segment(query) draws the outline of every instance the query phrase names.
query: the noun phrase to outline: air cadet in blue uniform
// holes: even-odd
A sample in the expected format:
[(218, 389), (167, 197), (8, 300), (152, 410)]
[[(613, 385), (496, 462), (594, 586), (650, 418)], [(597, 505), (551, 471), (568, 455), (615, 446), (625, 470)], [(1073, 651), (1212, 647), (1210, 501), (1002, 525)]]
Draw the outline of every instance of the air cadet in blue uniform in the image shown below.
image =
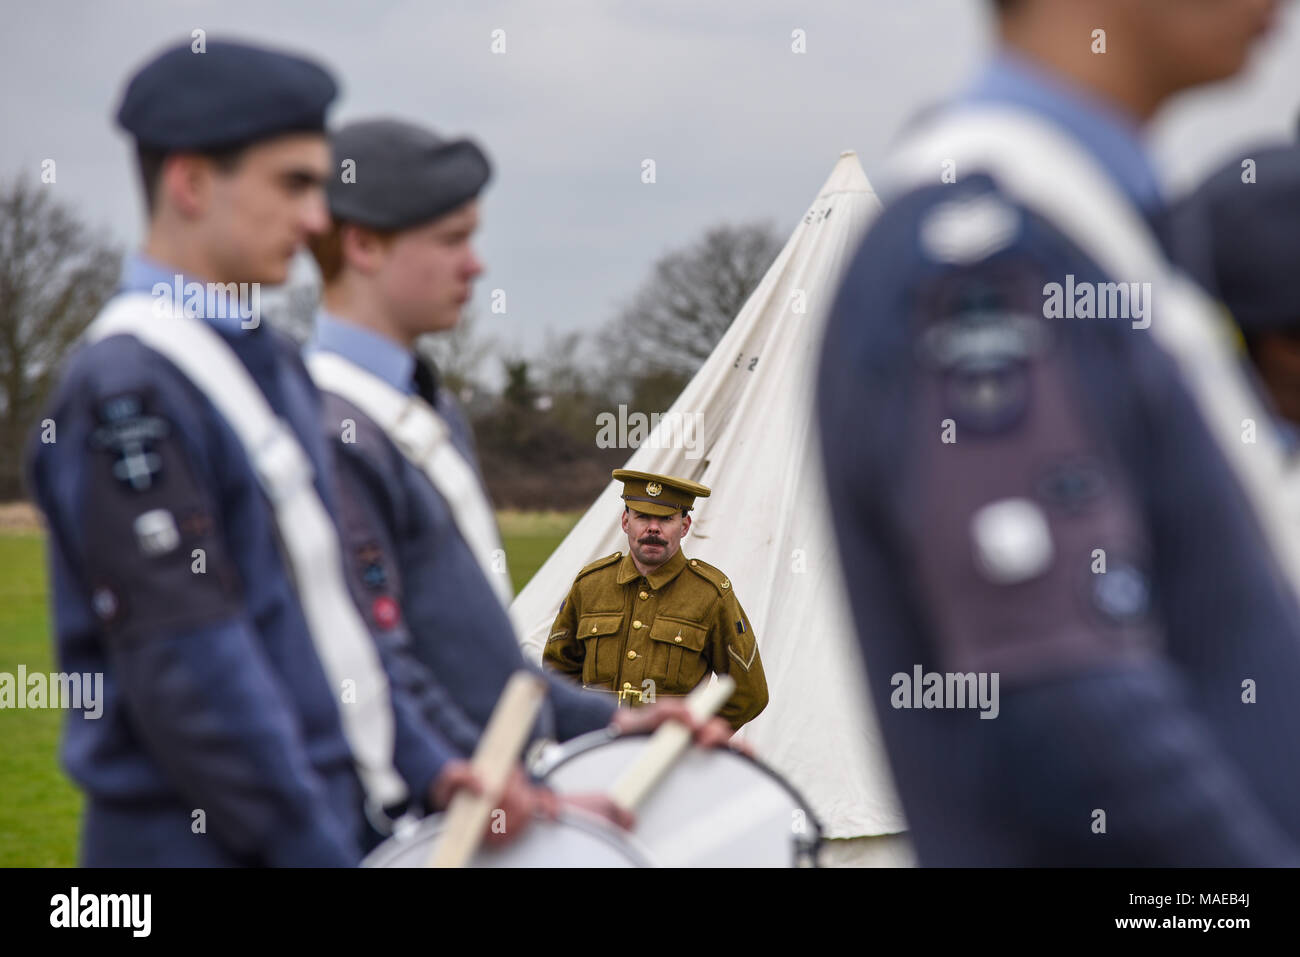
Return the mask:
[(1300, 449), (1300, 271), (1297, 267), (1297, 237), (1300, 233), (1300, 143), (1266, 145), (1248, 151), (1219, 169), (1172, 208), (1170, 233), (1175, 258), (1225, 306), (1242, 331), (1245, 348), (1275, 406), (1279, 428), (1292, 455)]
[[(1166, 348), (1175, 301), (1156, 298), (1153, 322), (1048, 318), (1051, 283), (1154, 279), (1103, 269), (1107, 245), (1075, 238), (1110, 228), (1123, 242), (1162, 225), (1161, 195), (1138, 129), (1174, 91), (1235, 73), (1275, 4), (1231, 1), (1177, 5), (1127, 1), (1013, 0), (998, 5), (1003, 48), (967, 95), (930, 117), (942, 146), (980, 145), (952, 167), (894, 168), (899, 184), (847, 270), (829, 321), (820, 372), (818, 405), (831, 507), (873, 698), (920, 863), (924, 865), (1271, 865), (1300, 862), (1300, 622), (1293, 583), (1234, 463), (1254, 453), (1209, 428), (1208, 383), (1187, 375)], [(937, 690), (929, 704), (909, 685), (920, 675), (998, 674), (1000, 702), (991, 721)], [(1001, 145), (982, 140), (975, 124), (1003, 123), (1009, 114), (1034, 132)], [(1115, 201), (1116, 217), (1071, 205), (1084, 187)], [(1072, 220), (1042, 213), (1056, 200), (1078, 215)], [(1069, 145), (1037, 163), (1044, 140)], [(927, 141), (924, 122), (901, 149)], [(1079, 163), (1102, 176), (1071, 178)], [(1093, 49), (1105, 27), (1106, 53)]]
[[(282, 549), (282, 534), (240, 439), (195, 382), (133, 335), (107, 335), (72, 353), (45, 414), (58, 431), (32, 437), (29, 453), (31, 485), (48, 520), (52, 597), (58, 654), (63, 670), (104, 673), (104, 713), (100, 720), (68, 719), (61, 750), (66, 768), (86, 794), (82, 860), (85, 865), (353, 865), (378, 834), (363, 822), (400, 809), (368, 805), (343, 715), (349, 704), (333, 690)], [(120, 291), (160, 294), (181, 282), (277, 283), (283, 280), (295, 249), (329, 222), (322, 189), (330, 158), (322, 124), (337, 87), (326, 70), (300, 57), (240, 44), (210, 41), (201, 53), (184, 46), (165, 51), (138, 71), (127, 88), (117, 119), (136, 141), (150, 215), (145, 249), (127, 261)], [(334, 500), (331, 450), (320, 434), (318, 396), (290, 343), (237, 310), (232, 290), (218, 290), (195, 310), (233, 354), (308, 456), (320, 502)], [(465, 779), (466, 766), (394, 682), (391, 698), (391, 759), (414, 806), (441, 803)]]
[[(324, 395), (324, 423), (339, 450), (346, 496), (369, 514), (368, 524), (376, 530), (373, 551), (394, 556), (385, 573), (369, 583), (362, 605), (379, 633), (395, 628), (410, 636), (414, 656), (439, 679), (473, 722), (485, 723), (509, 675), (525, 665), (508, 612), (509, 579), (470, 429), (454, 395), (440, 383), (436, 367), (413, 350), (417, 336), (452, 329), (482, 267), (470, 244), (479, 219), (477, 198), (491, 174), (488, 158), (472, 139), (445, 139), (430, 130), (398, 120), (378, 119), (350, 123), (332, 135), (335, 171), (327, 187), (333, 227), (310, 242), (325, 281), (324, 303), (307, 351), (308, 365)], [(547, 674), (551, 690), (537, 736), (563, 740), (616, 723), (624, 731), (647, 730), (668, 716), (690, 722), (680, 702), (637, 714), (617, 713), (613, 701)], [(401, 447), (394, 437), (398, 419), (406, 427), (418, 420), (432, 430), (446, 429), (447, 442)], [(704, 743), (717, 743), (727, 737), (719, 722), (697, 727)], [(393, 421), (384, 421), (384, 403), (391, 403)]]

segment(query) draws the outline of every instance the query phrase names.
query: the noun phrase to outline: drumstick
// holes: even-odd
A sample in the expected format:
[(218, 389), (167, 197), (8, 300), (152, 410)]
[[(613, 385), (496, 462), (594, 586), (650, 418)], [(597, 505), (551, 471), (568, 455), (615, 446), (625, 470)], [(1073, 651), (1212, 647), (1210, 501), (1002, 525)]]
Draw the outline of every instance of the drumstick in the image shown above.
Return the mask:
[[(654, 733), (638, 760), (622, 774), (610, 790), (609, 797), (616, 804), (630, 812), (649, 794), (689, 746), (692, 735), (691, 729), (681, 722), (670, 720), (664, 722)], [(720, 675), (715, 683), (698, 687), (686, 698), (685, 704), (693, 720), (699, 723), (715, 715), (730, 697), (735, 685), (734, 679), (727, 675)]]
[(519, 670), (510, 677), (474, 752), (471, 767), (485, 790), (481, 796), (462, 789), (453, 797), (446, 814), (447, 827), (432, 851), (427, 867), (461, 867), (466, 865), (476, 852), (496, 803), (502, 795), (546, 694), (546, 683), (540, 676)]

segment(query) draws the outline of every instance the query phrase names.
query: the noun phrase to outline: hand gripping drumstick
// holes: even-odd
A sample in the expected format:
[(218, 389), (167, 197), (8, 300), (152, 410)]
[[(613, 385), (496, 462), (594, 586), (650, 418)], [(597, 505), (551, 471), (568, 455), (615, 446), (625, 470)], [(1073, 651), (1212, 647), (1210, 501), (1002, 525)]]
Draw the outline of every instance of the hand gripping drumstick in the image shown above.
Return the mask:
[(547, 685), (541, 677), (525, 671), (516, 671), (509, 679), (474, 752), (471, 767), (485, 790), (481, 796), (462, 789), (451, 800), (446, 816), (447, 822), (443, 837), (436, 843), (426, 867), (464, 867), (474, 855), (482, 839), (493, 809), (504, 791), (510, 775), (519, 758), (546, 694)]
[[(654, 733), (642, 754), (615, 783), (609, 793), (610, 799), (625, 810), (631, 812), (648, 796), (691, 744), (692, 730), (679, 721), (670, 720), (663, 723)], [(715, 715), (730, 697), (735, 686), (735, 680), (727, 675), (719, 675), (715, 683), (698, 687), (687, 696), (685, 704), (695, 722), (699, 723)]]

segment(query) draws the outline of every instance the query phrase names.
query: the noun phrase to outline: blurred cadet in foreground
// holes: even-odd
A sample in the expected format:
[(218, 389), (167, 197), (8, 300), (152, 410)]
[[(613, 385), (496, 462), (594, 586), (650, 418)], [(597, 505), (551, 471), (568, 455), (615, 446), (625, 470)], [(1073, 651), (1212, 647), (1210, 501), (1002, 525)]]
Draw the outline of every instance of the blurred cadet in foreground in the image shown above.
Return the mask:
[(1276, 11), (1271, 0), (1097, 0), (1008, 0), (997, 4), (1002, 48), (969, 91), (910, 130), (892, 163), (892, 198), (849, 267), (829, 323), (817, 398), (826, 471), (845, 571), (880, 721), (920, 861), (927, 865), (1272, 865), (1300, 863), (1300, 545), (1285, 498), (1281, 446), (1214, 305), (1169, 263), (1161, 196), (1139, 130), (1174, 92), (1234, 75)]
[[(409, 654), (436, 676), (474, 723), (485, 725), (510, 674), (526, 667), (508, 612), (512, 589), (492, 507), (483, 484), (470, 428), (451, 392), (440, 385), (436, 368), (413, 350), (420, 335), (453, 329), (482, 269), (471, 243), (479, 222), (478, 196), (491, 174), (487, 157), (472, 140), (444, 138), (420, 126), (389, 118), (353, 122), (333, 134), (334, 171), (326, 190), (334, 224), (310, 243), (325, 281), (324, 299), (306, 362), (322, 393), (325, 428), (336, 444), (347, 508), (363, 511), (356, 561), (363, 609), (380, 636), (409, 642)], [(615, 714), (614, 703), (549, 675), (550, 699), (540, 733), (563, 740), (616, 723), (624, 730), (648, 730), (669, 716), (689, 721), (684, 705), (666, 705), (646, 715)], [(714, 726), (710, 741), (726, 737)], [(343, 175), (350, 163), (358, 175)], [(386, 566), (373, 556), (391, 556)]]
[(144, 249), (126, 264), (121, 288), (87, 330), (84, 344), (69, 358), (29, 457), (33, 490), (47, 519), (58, 658), (65, 672), (103, 672), (105, 705), (99, 721), (73, 712), (65, 723), (62, 751), (69, 773), (87, 794), (81, 861), (88, 866), (350, 865), (383, 836), (388, 816), (439, 805), (476, 780), (452, 746), (430, 728), (399, 683), (390, 683), (391, 657), (380, 653), (349, 595), (332, 507), (336, 499), (331, 449), (320, 435), (318, 397), (293, 345), (259, 323), (259, 286), (283, 282), (296, 248), (329, 225), (323, 186), (330, 160), (323, 120), (337, 89), (331, 75), (310, 60), (242, 44), (210, 41), (201, 52), (182, 44), (145, 64), (128, 86), (117, 119), (135, 139), (149, 217)]

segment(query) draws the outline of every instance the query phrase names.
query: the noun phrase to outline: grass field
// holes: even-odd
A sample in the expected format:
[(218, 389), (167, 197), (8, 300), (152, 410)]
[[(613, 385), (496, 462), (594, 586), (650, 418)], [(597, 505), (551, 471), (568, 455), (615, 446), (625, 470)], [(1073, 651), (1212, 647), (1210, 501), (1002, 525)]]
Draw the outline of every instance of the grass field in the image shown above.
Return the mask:
[[(56, 710), (0, 710), (0, 866), (73, 866), (76, 862), (81, 796), (62, 772), (57, 756), (58, 738), (63, 713)], [(15, 673), (19, 664), (25, 664), (29, 673), (54, 671), (54, 664), (49, 629), (43, 535), (38, 531), (9, 528), (0, 523), (0, 672)], [(501, 512), (498, 518), (516, 591), (526, 583), (578, 519), (581, 513), (539, 513)]]

